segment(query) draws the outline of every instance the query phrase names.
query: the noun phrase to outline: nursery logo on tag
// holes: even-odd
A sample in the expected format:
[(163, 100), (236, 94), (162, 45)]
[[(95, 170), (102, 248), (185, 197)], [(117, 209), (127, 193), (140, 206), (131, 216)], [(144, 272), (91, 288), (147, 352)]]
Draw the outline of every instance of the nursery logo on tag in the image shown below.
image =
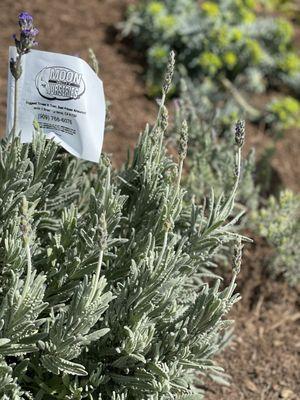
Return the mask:
[(37, 75), (35, 81), (36, 87), (40, 95), (45, 98), (51, 100), (75, 100), (80, 98), (85, 91), (85, 84), (81, 74), (69, 68), (57, 66), (53, 66), (51, 67), (47, 67), (41, 70)]

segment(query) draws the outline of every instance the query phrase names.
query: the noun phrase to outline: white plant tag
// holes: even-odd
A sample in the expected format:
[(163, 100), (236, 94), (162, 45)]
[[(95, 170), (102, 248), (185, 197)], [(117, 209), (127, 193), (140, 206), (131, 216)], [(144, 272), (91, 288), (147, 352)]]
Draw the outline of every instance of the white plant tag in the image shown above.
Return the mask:
[[(77, 57), (55, 53), (33, 50), (22, 57), (22, 74), (18, 82), (18, 114), (17, 129), (23, 143), (31, 142), (34, 130), (33, 125), (35, 119), (48, 138), (53, 139), (69, 152), (77, 157), (98, 163), (101, 152), (103, 140), (105, 119), (105, 101), (102, 81), (85, 61)], [(14, 110), (14, 78), (9, 70), (8, 74), (7, 117), (7, 135), (11, 132), (13, 126)], [(9, 47), (9, 60), (16, 57), (16, 47)]]

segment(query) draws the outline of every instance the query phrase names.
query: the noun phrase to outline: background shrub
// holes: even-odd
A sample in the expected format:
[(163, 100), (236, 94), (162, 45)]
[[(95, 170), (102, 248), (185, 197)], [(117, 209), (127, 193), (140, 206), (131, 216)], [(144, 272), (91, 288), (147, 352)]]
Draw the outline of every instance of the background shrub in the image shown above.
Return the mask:
[(273, 260), (269, 265), (270, 270), (275, 276), (283, 274), (287, 281), (292, 286), (297, 286), (300, 282), (300, 269), (299, 265), (300, 247), (300, 196), (287, 190), (280, 193), (279, 200), (274, 197), (269, 197), (266, 207), (253, 215), (253, 219), (261, 236), (265, 237), (269, 244), (273, 247), (275, 252)]
[[(260, 9), (257, 3), (251, 0), (217, 0), (198, 2), (193, 0), (159, 1), (144, 0), (129, 8), (127, 20), (123, 25), (123, 34), (132, 36), (137, 49), (147, 52), (148, 67), (146, 77), (148, 92), (151, 96), (159, 93), (161, 72), (165, 60), (171, 49), (176, 51), (178, 62), (178, 71), (173, 92), (178, 89), (179, 76), (189, 77), (195, 81), (194, 85), (205, 86), (206, 93), (215, 105), (234, 101), (235, 107), (246, 112), (247, 116), (255, 121), (265, 117), (270, 111), (268, 106), (262, 112), (249, 104), (249, 93), (262, 93), (271, 88), (288, 87), (292, 96), (297, 96), (299, 92), (294, 82), (299, 80), (300, 72), (300, 59), (293, 49), (293, 27), (287, 20), (277, 17), (269, 17), (264, 14), (258, 15)], [(296, 111), (290, 109), (291, 117), (285, 120), (278, 128), (299, 124)], [(277, 123), (276, 118), (269, 118), (268, 123)], [(223, 113), (228, 117), (226, 108)]]

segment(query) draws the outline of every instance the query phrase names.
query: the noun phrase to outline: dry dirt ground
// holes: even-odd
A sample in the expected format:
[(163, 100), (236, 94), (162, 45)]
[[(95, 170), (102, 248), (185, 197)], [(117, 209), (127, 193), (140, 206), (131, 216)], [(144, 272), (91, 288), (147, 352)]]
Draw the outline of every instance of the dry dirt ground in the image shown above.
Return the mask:
[[(121, 20), (127, 0), (39, 0), (23, 1), (0, 0), (1, 45), (0, 50), (0, 132), (4, 133), (6, 98), (7, 55), (8, 45), (12, 43), (11, 35), (17, 30), (16, 17), (20, 11), (26, 10), (34, 14), (36, 25), (40, 30), (39, 41), (41, 50), (77, 54), (86, 59), (88, 47), (92, 47), (100, 60), (102, 77), (107, 97), (111, 102), (113, 131), (105, 136), (105, 151), (111, 153), (114, 162), (119, 165), (125, 158), (128, 146), (132, 147), (140, 130), (144, 127), (145, 123), (153, 121), (156, 113), (156, 106), (154, 102), (146, 98), (142, 77), (141, 55), (134, 54), (130, 49), (116, 39), (113, 26)], [(281, 280), (273, 281), (267, 276), (266, 266), (271, 256), (270, 250), (261, 240), (257, 240), (256, 244), (246, 249), (244, 265), (239, 284), (243, 299), (229, 317), (236, 320), (235, 339), (225, 352), (219, 356), (219, 361), (232, 377), (232, 386), (227, 388), (208, 383), (208, 400), (251, 400), (300, 399), (300, 309), (299, 292), (290, 289)], [(286, 134), (284, 139), (276, 144), (277, 154), (273, 161), (273, 165), (283, 184), (299, 192), (300, 170), (300, 131), (291, 131)], [(253, 144), (259, 151), (271, 141), (255, 128), (250, 127), (248, 137), (248, 147)]]

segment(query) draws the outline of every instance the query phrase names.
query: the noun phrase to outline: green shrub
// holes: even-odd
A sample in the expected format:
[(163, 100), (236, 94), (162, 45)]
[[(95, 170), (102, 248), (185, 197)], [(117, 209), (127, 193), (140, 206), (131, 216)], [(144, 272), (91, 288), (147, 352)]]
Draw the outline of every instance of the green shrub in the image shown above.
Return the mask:
[[(41, 133), (37, 133), (32, 144), (21, 144), (17, 137), (10, 143), (4, 139), (0, 144), (0, 393), (1, 399), (36, 399), (168, 400), (175, 399), (202, 398), (201, 390), (195, 386), (207, 376), (223, 383), (227, 375), (213, 362), (213, 355), (221, 349), (229, 338), (231, 322), (224, 317), (239, 297), (234, 291), (241, 260), (241, 239), (231, 231), (234, 222), (231, 218), (239, 172), (232, 191), (218, 201), (211, 198), (207, 209), (194, 203), (183, 203), (184, 190), (180, 183), (183, 164), (187, 149), (187, 125), (183, 122), (179, 146), (179, 164), (166, 155), (164, 136), (167, 126), (167, 113), (163, 103), (170, 84), (173, 62), (170, 62), (164, 85), (163, 98), (157, 122), (153, 128), (148, 127), (140, 137), (133, 154), (121, 171), (113, 170), (106, 156), (96, 167), (61, 153), (52, 141), (47, 141)], [(233, 261), (233, 276), (230, 284), (222, 289), (212, 270), (214, 258), (224, 243), (236, 243)], [(237, 135), (239, 165), (243, 138)]]
[(292, 287), (300, 284), (300, 269), (299, 265), (300, 249), (300, 196), (288, 190), (284, 190), (277, 201), (274, 197), (270, 197), (266, 207), (257, 212), (253, 216), (253, 220), (260, 234), (268, 240), (269, 244), (275, 249), (274, 257), (270, 264), (270, 270), (275, 275), (283, 274), (287, 281)]
[(282, 12), (287, 14), (293, 16), (295, 15), (295, 11), (299, 10), (297, 9), (297, 5), (295, 1), (296, 0), (262, 0), (259, 2), (262, 7), (268, 11)]
[(275, 99), (268, 104), (268, 110), (269, 112), (266, 121), (271, 124), (275, 124), (277, 126), (277, 130), (282, 129), (282, 130), (295, 127), (300, 128), (300, 102), (292, 97), (288, 96), (281, 99)]
[(123, 35), (131, 35), (137, 48), (144, 53), (146, 48), (148, 66), (146, 80), (149, 95), (156, 96), (159, 92), (161, 71), (168, 53), (172, 50), (176, 51), (179, 68), (173, 91), (177, 90), (180, 76), (192, 78), (194, 86), (206, 86), (206, 93), (214, 104), (218, 105), (233, 101), (238, 110), (244, 110), (248, 117), (255, 121), (265, 117), (268, 110), (258, 111), (245, 101), (244, 94), (264, 92), (270, 87), (288, 86), (292, 92), (297, 92), (297, 86), (292, 83), (300, 77), (300, 59), (293, 49), (293, 27), (289, 22), (281, 18), (257, 16), (257, 2), (242, 0), (216, 0), (200, 2), (192, 0), (178, 0), (154, 1), (144, 0), (129, 8), (127, 20), (123, 25)]

